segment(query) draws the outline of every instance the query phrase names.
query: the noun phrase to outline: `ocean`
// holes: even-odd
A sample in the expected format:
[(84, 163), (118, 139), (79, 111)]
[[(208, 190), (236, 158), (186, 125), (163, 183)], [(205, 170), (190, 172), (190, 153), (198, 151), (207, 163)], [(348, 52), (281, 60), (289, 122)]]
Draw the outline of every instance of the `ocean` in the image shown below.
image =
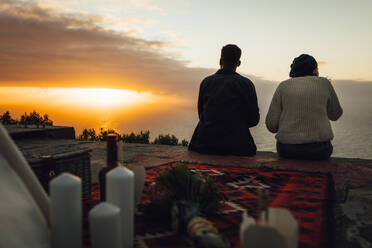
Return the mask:
[[(359, 158), (372, 159), (372, 84), (368, 83), (354, 83), (354, 85), (348, 82), (338, 82), (333, 84), (343, 108), (344, 112), (340, 119), (331, 123), (334, 134), (333, 144), (334, 148), (332, 156), (337, 157)], [(259, 125), (250, 129), (259, 151), (276, 151), (276, 145), (275, 134), (270, 133), (266, 128), (264, 121), (271, 99), (272, 95), (275, 90), (277, 85), (268, 84), (260, 85), (256, 84), (257, 94), (258, 96), (261, 119)], [(183, 110), (176, 114), (177, 118), (159, 120), (157, 124), (153, 129), (156, 133), (173, 133), (179, 137), (185, 138), (189, 140), (197, 123), (197, 113), (195, 104), (195, 110)]]
[[(334, 138), (332, 142), (334, 147), (333, 156), (338, 157), (359, 158), (372, 159), (372, 83), (341, 82), (333, 83), (344, 111), (340, 119), (331, 123), (334, 134)], [(133, 129), (150, 129), (153, 138), (160, 133), (164, 134), (169, 133), (174, 134), (180, 138), (190, 139), (198, 120), (196, 106), (196, 98), (194, 108), (182, 108), (171, 110), (152, 117), (151, 124), (140, 127), (133, 127)], [(275, 134), (270, 133), (266, 128), (264, 121), (271, 99), (272, 95), (276, 88), (277, 84), (263, 83), (260, 85), (256, 85), (261, 118), (260, 123), (255, 127), (250, 129), (259, 151), (276, 151), (276, 145)], [(131, 125), (123, 120), (118, 127), (124, 129), (126, 125)]]
[[(198, 119), (196, 106), (197, 102), (196, 94), (189, 104), (163, 104), (158, 106), (154, 104), (145, 107), (128, 110), (123, 107), (111, 107), (97, 109), (75, 106), (69, 108), (65, 105), (52, 105), (35, 100), (33, 106), (14, 103), (0, 102), (0, 111), (10, 110), (18, 118), (23, 112), (34, 110), (48, 113), (55, 125), (74, 126), (77, 135), (82, 132), (83, 128), (94, 128), (98, 131), (100, 127), (107, 128), (113, 128), (120, 133), (138, 132), (142, 130), (149, 130), (152, 140), (160, 134), (173, 134), (180, 139), (190, 140)], [(372, 159), (372, 83), (337, 81), (333, 84), (345, 113), (337, 122), (331, 122), (335, 137), (333, 141), (334, 151), (332, 156), (339, 157)], [(276, 151), (275, 144), (275, 136), (266, 129), (264, 122), (272, 95), (278, 84), (263, 82), (255, 83), (258, 97), (261, 119), (259, 125), (250, 129), (259, 151)]]

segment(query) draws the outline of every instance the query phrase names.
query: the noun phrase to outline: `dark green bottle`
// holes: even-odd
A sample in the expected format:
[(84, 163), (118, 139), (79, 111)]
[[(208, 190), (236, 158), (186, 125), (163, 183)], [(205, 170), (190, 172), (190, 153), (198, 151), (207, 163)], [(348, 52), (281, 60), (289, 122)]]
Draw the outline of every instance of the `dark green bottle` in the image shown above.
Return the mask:
[(107, 137), (107, 148), (106, 150), (107, 154), (107, 158), (106, 162), (100, 170), (99, 173), (100, 194), (100, 201), (105, 201), (106, 197), (106, 175), (109, 171), (118, 166), (118, 161), (117, 140), (117, 135), (115, 134), (108, 134)]

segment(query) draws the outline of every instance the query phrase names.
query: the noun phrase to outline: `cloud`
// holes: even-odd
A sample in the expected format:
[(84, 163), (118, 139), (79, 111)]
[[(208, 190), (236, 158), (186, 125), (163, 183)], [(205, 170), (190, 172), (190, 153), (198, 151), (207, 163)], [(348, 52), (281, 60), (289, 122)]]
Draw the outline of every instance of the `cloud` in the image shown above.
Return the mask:
[(124, 24), (128, 25), (126, 24), (135, 25), (142, 25), (140, 26), (147, 24), (151, 22), (151, 20), (146, 18), (130, 17), (126, 17), (128, 18), (124, 18), (120, 20), (118, 24)]
[(123, 9), (128, 10), (146, 10), (144, 11), (160, 14), (165, 14), (165, 10), (163, 9), (152, 0), (104, 0), (106, 1), (98, 0), (62, 0), (22, 0), (25, 1), (36, 1), (44, 6), (54, 7), (58, 9), (62, 9), (74, 12), (79, 11), (83, 9), (94, 9), (101, 13), (106, 13), (121, 12)]
[(153, 11), (158, 12), (164, 14), (164, 10), (158, 6), (159, 5), (154, 4), (152, 0), (131, 0), (130, 3), (133, 7), (143, 9), (149, 11)]
[[(179, 59), (168, 51), (172, 46), (168, 42), (150, 41), (134, 37), (129, 33), (121, 33), (106, 29), (99, 25), (102, 20), (100, 16), (74, 13), (63, 13), (53, 8), (42, 6), (36, 3), (26, 3), (19, 1), (0, 1), (0, 86), (15, 86), (81, 88), (108, 88), (125, 89), (148, 92), (156, 94), (170, 95), (195, 101), (197, 97), (200, 82), (206, 76), (215, 72), (215, 69), (189, 67), (188, 62)], [(269, 82), (253, 76), (248, 76), (256, 84), (258, 92), (272, 92), (271, 87), (264, 86)], [(142, 23), (140, 19), (132, 21)], [(176, 35), (177, 39), (182, 39)]]
[(327, 62), (323, 61), (318, 61), (317, 64), (318, 62), (318, 66), (323, 66), (327, 64)]
[(139, 17), (125, 17), (127, 18), (123, 18), (117, 19), (118, 18), (113, 18), (105, 22), (112, 28), (116, 30), (120, 30), (123, 31), (123, 30), (128, 34), (130, 34), (134, 36), (138, 36), (139, 34), (143, 32), (144, 27), (156, 23), (155, 21), (147, 18)]
[(106, 87), (126, 89), (132, 89), (140, 91), (151, 91), (157, 93), (187, 95), (193, 94), (197, 89), (201, 79), (212, 71), (207, 69), (199, 68), (187, 68), (187, 62), (170, 58), (166, 53), (163, 48), (168, 46), (167, 42), (149, 41), (131, 36), (125, 33), (120, 33), (105, 29), (97, 24), (100, 20), (99, 16), (68, 14), (62, 13), (54, 9), (43, 7), (35, 3), (12, 2), (1, 1), (0, 6), (0, 66), (0, 85), (20, 85), (58, 87)]

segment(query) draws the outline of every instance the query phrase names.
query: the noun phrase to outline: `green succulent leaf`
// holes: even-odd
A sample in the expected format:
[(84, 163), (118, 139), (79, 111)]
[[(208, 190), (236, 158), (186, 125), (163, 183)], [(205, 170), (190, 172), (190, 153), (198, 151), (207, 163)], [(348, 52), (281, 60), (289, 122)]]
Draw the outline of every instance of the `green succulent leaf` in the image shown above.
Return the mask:
[(169, 170), (164, 170), (159, 173), (155, 180), (156, 184), (162, 185), (167, 192), (167, 199), (162, 199), (168, 202), (189, 201), (199, 206), (201, 213), (207, 215), (217, 213), (221, 208), (221, 202), (227, 200), (225, 195), (217, 190), (214, 178), (209, 176), (203, 177), (197, 174), (191, 172), (188, 166), (184, 164), (177, 164)]

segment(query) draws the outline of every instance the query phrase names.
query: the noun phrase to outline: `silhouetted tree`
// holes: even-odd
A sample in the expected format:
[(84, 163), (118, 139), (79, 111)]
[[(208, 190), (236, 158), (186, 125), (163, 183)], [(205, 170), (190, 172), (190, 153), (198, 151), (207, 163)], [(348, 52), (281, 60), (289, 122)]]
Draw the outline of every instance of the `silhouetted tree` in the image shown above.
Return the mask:
[(140, 133), (138, 134), (133, 133), (133, 132), (128, 135), (129, 134), (123, 134), (121, 138), (124, 142), (129, 143), (134, 143), (149, 144), (149, 140), (150, 132), (149, 130), (145, 131), (140, 131)]
[(17, 119), (13, 119), (11, 116), (9, 111), (5, 111), (3, 115), (0, 115), (0, 122), (5, 125), (17, 124), (18, 122), (18, 120)]
[(21, 117), (20, 124), (24, 124), (24, 128), (27, 128), (28, 121), (27, 123), (28, 119), (27, 116), (28, 118), (26, 111)]
[(6, 111), (0, 118), (2, 124), (6, 125), (11, 123), (11, 117), (9, 111)]
[(168, 135), (170, 134), (164, 135), (160, 134), (156, 139), (155, 137), (154, 144), (172, 145), (178, 145), (178, 138), (174, 135)]
[(46, 126), (53, 126), (53, 121), (49, 119), (49, 115), (48, 114), (44, 114), (44, 116), (45, 117), (41, 118), (41, 122), (43, 126), (44, 129), (45, 127)]
[(41, 123), (42, 124), (43, 119), (42, 118), (39, 113), (37, 113), (34, 109), (33, 112), (30, 113), (30, 118), (31, 124), (33, 124), (37, 126), (38, 129)]
[(99, 140), (104, 141), (106, 140), (108, 134), (115, 134), (119, 136), (119, 140), (120, 139), (120, 135), (113, 129), (109, 129), (105, 130), (102, 128), (100, 128), (100, 132), (99, 137), (98, 135)]
[(27, 128), (27, 125), (36, 125), (38, 129), (41, 124), (45, 129), (45, 127), (46, 125), (51, 126), (53, 126), (53, 121), (50, 119), (48, 114), (44, 114), (44, 116), (34, 110), (34, 111), (29, 113), (29, 115), (25, 112), (21, 117), (19, 123), (24, 125), (25, 128)]
[(87, 140), (94, 141), (99, 139), (99, 137), (97, 136), (94, 128), (89, 128), (91, 129), (84, 129), (82, 133), (78, 137), (79, 140)]
[(188, 141), (184, 139), (181, 141), (181, 145), (184, 146), (188, 146), (189, 145), (189, 141)]

